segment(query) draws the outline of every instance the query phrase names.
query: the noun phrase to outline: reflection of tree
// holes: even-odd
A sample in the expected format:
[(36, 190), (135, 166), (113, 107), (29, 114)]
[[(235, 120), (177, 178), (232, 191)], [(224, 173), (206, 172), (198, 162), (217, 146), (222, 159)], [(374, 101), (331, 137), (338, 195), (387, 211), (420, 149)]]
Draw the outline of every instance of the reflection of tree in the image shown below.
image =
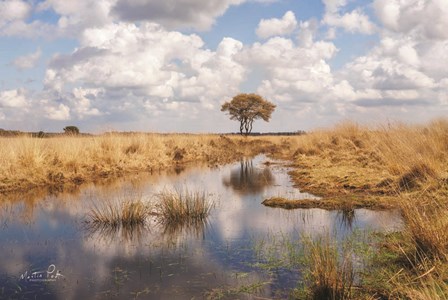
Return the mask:
[(272, 185), (275, 183), (275, 179), (269, 168), (260, 169), (253, 167), (253, 160), (245, 160), (240, 162), (240, 168), (236, 168), (231, 171), (229, 178), (224, 178), (223, 183), (226, 187), (230, 187), (240, 194), (245, 195), (255, 194), (263, 191), (267, 187)]

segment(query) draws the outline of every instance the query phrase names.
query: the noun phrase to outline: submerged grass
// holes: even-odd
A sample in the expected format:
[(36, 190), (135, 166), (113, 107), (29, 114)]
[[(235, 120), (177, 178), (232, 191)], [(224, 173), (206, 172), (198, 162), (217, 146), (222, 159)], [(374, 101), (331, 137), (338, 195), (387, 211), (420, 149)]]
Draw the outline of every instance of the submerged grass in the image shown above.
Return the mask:
[(297, 288), (285, 292), (282, 298), (288, 297), (295, 299), (354, 299), (359, 296), (358, 287), (355, 288), (355, 278), (360, 271), (361, 265), (355, 265), (356, 249), (361, 242), (362, 237), (354, 232), (351, 236), (340, 240), (328, 233), (315, 236), (303, 235), (298, 238), (280, 233), (272, 234), (256, 239), (253, 247), (257, 255), (257, 261), (252, 265), (270, 274), (284, 273), (297, 273)]

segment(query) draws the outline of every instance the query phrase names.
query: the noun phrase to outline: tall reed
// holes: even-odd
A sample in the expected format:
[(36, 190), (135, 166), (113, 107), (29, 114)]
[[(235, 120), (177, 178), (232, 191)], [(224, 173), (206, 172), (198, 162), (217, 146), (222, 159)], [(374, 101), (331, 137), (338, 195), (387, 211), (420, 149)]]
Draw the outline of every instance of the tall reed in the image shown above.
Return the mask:
[(445, 200), (438, 199), (438, 195), (434, 194), (422, 193), (419, 198), (401, 195), (400, 200), (400, 206), (405, 222), (405, 233), (413, 243), (416, 251), (416, 258), (421, 256), (428, 258), (440, 259), (448, 263), (448, 204)]
[(355, 277), (355, 273), (352, 258), (352, 254), (348, 247), (343, 247), (342, 252), (335, 243), (331, 241), (329, 234), (327, 234), (313, 239), (309, 238), (305, 238), (304, 249), (305, 257), (308, 259), (307, 264), (306, 283), (309, 290), (309, 295), (311, 299), (329, 299), (333, 300), (342, 299), (351, 299), (353, 286)]

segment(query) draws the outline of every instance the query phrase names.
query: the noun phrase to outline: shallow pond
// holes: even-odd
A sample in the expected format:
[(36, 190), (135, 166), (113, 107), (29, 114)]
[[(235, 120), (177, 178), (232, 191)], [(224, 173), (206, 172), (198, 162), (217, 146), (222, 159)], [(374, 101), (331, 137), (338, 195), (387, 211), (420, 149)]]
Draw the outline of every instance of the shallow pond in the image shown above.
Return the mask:
[[(399, 213), (392, 211), (372, 211), (361, 209), (349, 212), (328, 211), (319, 209), (299, 210), (287, 210), (264, 207), (261, 203), (268, 196), (283, 196), (296, 199), (313, 197), (293, 188), (285, 168), (278, 164), (263, 164), (267, 159), (261, 155), (254, 159), (212, 169), (198, 166), (170, 173), (149, 174), (123, 179), (107, 184), (83, 186), (81, 190), (48, 194), (37, 190), (31, 195), (7, 196), (0, 200), (0, 299), (139, 299), (249, 298), (253, 295), (270, 298), (282, 297), (300, 281), (301, 273), (297, 268), (265, 267), (266, 257), (260, 253), (281, 251), (282, 241), (297, 242), (303, 234), (313, 236), (329, 232), (339, 239), (361, 230), (389, 231), (399, 229), (401, 225)], [(85, 225), (86, 217), (94, 206), (106, 201), (139, 197), (146, 203), (157, 201), (156, 194), (164, 190), (174, 188), (204, 191), (216, 204), (204, 225), (167, 227), (150, 218), (145, 226), (130, 230), (96, 229)]]

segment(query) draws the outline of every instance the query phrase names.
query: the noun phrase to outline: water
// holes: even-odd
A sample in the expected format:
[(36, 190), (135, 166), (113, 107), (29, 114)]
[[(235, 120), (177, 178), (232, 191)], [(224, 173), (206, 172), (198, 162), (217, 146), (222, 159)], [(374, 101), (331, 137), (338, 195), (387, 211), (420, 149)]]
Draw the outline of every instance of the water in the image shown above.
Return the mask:
[[(399, 229), (401, 225), (399, 214), (394, 211), (371, 211), (363, 209), (348, 212), (328, 211), (319, 209), (301, 210), (287, 210), (265, 207), (260, 203), (269, 196), (285, 196), (293, 199), (314, 197), (293, 188), (285, 168), (276, 164), (262, 164), (268, 159), (260, 156), (254, 159), (212, 169), (199, 166), (168, 173), (135, 176), (100, 185), (91, 184), (78, 190), (62, 192), (33, 191), (32, 195), (11, 195), (0, 200), (0, 299), (171, 299), (216, 298), (222, 296), (229, 298), (250, 298), (252, 294), (264, 297), (281, 297), (300, 280), (300, 270), (281, 267), (268, 269), (259, 267), (267, 259), (259, 254), (266, 249), (281, 251), (283, 241), (298, 243), (303, 234), (314, 236), (330, 232), (340, 239), (360, 230), (390, 231)], [(173, 188), (205, 191), (215, 202), (215, 206), (205, 224), (186, 227), (167, 227), (150, 218), (143, 228), (113, 230), (93, 228), (86, 225), (86, 217), (93, 206), (105, 201), (121, 201), (128, 198), (140, 198), (146, 203), (158, 201), (154, 195), (165, 189)], [(240, 293), (245, 290), (251, 293)]]

